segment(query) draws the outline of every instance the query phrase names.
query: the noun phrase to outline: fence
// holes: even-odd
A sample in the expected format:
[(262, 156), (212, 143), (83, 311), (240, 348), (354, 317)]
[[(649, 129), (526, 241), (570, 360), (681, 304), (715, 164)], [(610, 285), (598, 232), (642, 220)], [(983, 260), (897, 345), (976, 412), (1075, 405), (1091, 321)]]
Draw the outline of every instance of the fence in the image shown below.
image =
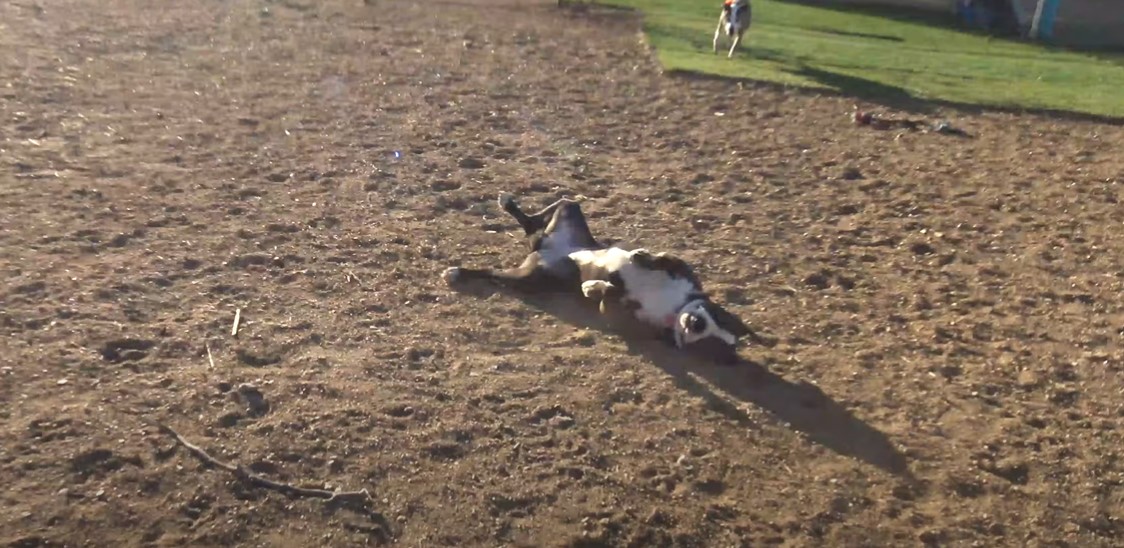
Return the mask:
[[(1124, 0), (1061, 0), (1053, 25), (1052, 42), (1061, 45), (1097, 47), (1115, 47), (1124, 48)], [(893, 6), (950, 13), (954, 13), (957, 0), (811, 0), (800, 0), (805, 2), (828, 6), (837, 5), (868, 5)], [(1038, 0), (1012, 0), (1013, 7), (1024, 35), (1030, 28)]]

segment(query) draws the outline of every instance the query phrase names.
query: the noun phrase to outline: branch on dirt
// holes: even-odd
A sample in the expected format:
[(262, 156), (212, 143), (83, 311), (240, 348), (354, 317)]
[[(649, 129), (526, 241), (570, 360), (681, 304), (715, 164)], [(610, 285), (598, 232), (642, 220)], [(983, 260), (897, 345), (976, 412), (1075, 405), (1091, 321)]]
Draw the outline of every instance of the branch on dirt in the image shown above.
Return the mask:
[(237, 308), (232, 327), (231, 336), (236, 337), (238, 333), (240, 320), (241, 316), (241, 308)]
[(240, 480), (252, 485), (276, 491), (291, 496), (317, 498), (324, 499), (331, 502), (364, 504), (372, 500), (369, 492), (365, 489), (357, 491), (331, 491), (298, 487), (293, 485), (270, 480), (252, 472), (243, 467), (221, 461), (213, 457), (200, 447), (189, 442), (177, 432), (165, 424), (157, 424), (158, 428), (164, 433), (171, 436), (194, 456), (205, 464), (228, 471)]

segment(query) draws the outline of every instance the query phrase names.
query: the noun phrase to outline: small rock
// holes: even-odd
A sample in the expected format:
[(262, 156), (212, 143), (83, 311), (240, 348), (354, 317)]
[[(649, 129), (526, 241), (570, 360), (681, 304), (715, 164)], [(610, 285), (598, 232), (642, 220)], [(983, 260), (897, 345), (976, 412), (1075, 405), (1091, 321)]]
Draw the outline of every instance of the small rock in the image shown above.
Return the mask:
[(923, 543), (927, 545), (936, 545), (941, 543), (945, 536), (944, 532), (938, 529), (933, 529), (920, 533), (918, 538)]
[(564, 415), (559, 415), (550, 420), (550, 423), (557, 428), (562, 429), (567, 429), (574, 426), (575, 422), (574, 418), (570, 416)]
[(277, 364), (281, 361), (281, 356), (273, 351), (266, 349), (257, 350), (251, 349), (240, 348), (235, 350), (235, 354), (239, 362), (252, 367), (264, 367)]
[(431, 190), (442, 192), (459, 189), (461, 187), (461, 183), (453, 181), (444, 180), (440, 180), (431, 183), (430, 186)]
[(129, 242), (130, 236), (129, 234), (120, 233), (116, 235), (113, 239), (111, 239), (108, 245), (112, 247), (124, 247)]
[(473, 157), (467, 157), (461, 159), (458, 163), (458, 167), (465, 169), (482, 169), (485, 165), (483, 161), (477, 158)]
[(654, 509), (646, 519), (646, 523), (657, 526), (667, 525), (671, 523), (670, 517), (664, 512), (658, 509)]
[(1029, 466), (1024, 462), (1017, 459), (1005, 459), (995, 464), (989, 471), (1017, 485), (1025, 485), (1029, 480)]
[(939, 368), (939, 374), (943, 377), (947, 379), (952, 379), (961, 375), (962, 373), (962, 368), (958, 366), (954, 365), (946, 365)]
[(853, 167), (848, 167), (842, 170), (841, 177), (844, 180), (855, 180), (863, 178), (861, 171), (857, 168)]
[(413, 362), (419, 362), (434, 355), (435, 351), (428, 348), (422, 348), (410, 347), (406, 349), (405, 356), (408, 361)]
[(247, 406), (251, 416), (259, 416), (264, 414), (269, 411), (270, 406), (259, 389), (249, 384), (241, 384), (237, 389), (237, 393), (241, 399)]
[(910, 246), (910, 251), (916, 255), (928, 255), (934, 253), (935, 249), (927, 243), (923, 242), (916, 242)]
[(593, 333), (587, 332), (583, 332), (575, 335), (572, 342), (578, 346), (587, 347), (591, 347), (595, 345), (597, 341), (596, 337)]
[(1039, 379), (1037, 374), (1030, 370), (1024, 370), (1019, 372), (1017, 379), (1017, 384), (1022, 388), (1026, 389), (1036, 387), (1039, 383)]
[(831, 285), (829, 277), (826, 274), (822, 273), (814, 273), (804, 278), (804, 284), (821, 290), (826, 289)]
[(226, 428), (230, 428), (236, 426), (239, 421), (242, 417), (241, 413), (235, 412), (227, 413), (219, 417), (216, 422), (219, 427)]

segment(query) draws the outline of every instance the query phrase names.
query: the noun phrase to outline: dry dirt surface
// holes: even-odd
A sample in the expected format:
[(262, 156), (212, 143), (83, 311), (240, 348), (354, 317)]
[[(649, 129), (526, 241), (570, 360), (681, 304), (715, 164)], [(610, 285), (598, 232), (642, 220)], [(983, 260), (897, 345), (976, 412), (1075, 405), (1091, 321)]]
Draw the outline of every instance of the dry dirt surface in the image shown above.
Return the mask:
[[(404, 546), (1113, 546), (1124, 539), (1122, 332), (1124, 128), (1104, 123), (942, 109), (929, 113), (969, 130), (975, 138), (854, 126), (847, 98), (661, 75), (628, 13), (527, 3), (269, 0), (20, 0), (0, 2), (0, 251), (0, 541), (9, 546), (345, 546), (394, 543)], [(623, 337), (570, 301), (533, 301), (479, 287), (453, 292), (438, 276), (448, 265), (514, 265), (525, 253), (516, 226), (494, 204), (501, 190), (515, 192), (527, 208), (581, 194), (596, 234), (687, 257), (719, 301), (778, 342), (773, 348), (748, 347), (736, 368), (697, 363), (646, 340)], [(330, 501), (267, 490), (202, 462), (156, 426), (163, 422), (215, 457), (270, 479), (308, 488), (369, 490), (370, 501)]]

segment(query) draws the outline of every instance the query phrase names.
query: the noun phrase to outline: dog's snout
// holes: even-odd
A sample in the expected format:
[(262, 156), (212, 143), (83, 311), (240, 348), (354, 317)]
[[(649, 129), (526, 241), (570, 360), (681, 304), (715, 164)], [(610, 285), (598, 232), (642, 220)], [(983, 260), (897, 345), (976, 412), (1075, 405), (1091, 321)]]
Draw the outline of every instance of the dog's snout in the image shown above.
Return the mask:
[(688, 316), (687, 322), (687, 328), (689, 332), (696, 334), (702, 333), (706, 331), (708, 324), (705, 318), (693, 314)]

